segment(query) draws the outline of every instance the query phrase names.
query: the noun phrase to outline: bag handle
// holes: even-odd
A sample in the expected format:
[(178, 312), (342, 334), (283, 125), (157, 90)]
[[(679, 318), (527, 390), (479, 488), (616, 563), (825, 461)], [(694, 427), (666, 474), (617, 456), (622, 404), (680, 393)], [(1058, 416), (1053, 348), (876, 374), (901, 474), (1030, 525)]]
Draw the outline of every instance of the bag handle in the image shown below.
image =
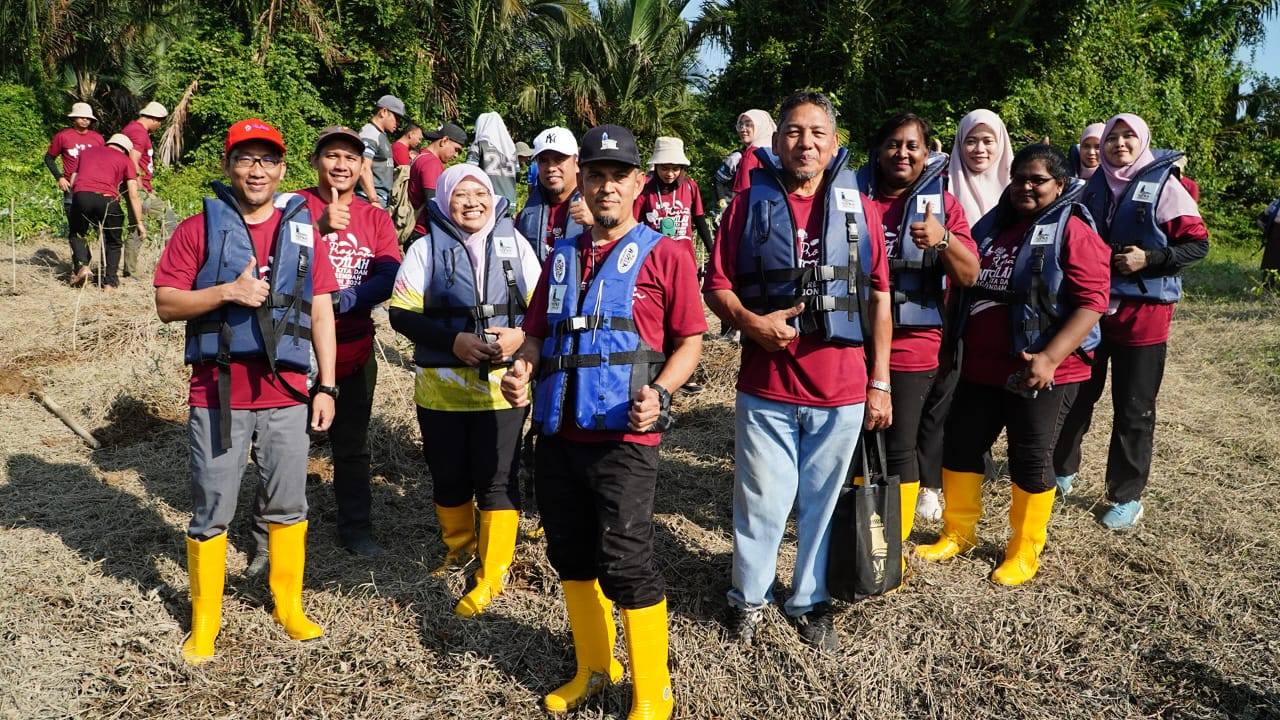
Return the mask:
[(871, 431), (863, 430), (862, 441), (859, 445), (861, 451), (862, 469), (866, 484), (870, 486), (871, 464), (867, 449), (868, 442), (874, 438), (876, 446), (876, 452), (880, 473), (880, 484), (885, 484), (889, 476), (887, 464), (887, 453), (885, 447), (884, 434), (882, 430)]

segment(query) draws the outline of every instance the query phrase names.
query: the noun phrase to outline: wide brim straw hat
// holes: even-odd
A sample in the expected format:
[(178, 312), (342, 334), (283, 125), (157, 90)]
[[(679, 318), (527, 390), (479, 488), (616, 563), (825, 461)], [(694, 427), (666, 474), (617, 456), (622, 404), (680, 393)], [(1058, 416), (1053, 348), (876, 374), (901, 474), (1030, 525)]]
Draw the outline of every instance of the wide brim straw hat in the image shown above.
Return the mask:
[(66, 116), (70, 118), (86, 118), (94, 121), (98, 121), (90, 105), (84, 102), (78, 102), (73, 104), (71, 110)]

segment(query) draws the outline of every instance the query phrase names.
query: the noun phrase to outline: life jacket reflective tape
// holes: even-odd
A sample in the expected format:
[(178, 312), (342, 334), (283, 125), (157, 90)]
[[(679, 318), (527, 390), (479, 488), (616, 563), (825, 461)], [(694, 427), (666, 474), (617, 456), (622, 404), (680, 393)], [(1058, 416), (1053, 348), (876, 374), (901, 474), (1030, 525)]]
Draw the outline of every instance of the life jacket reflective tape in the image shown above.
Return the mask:
[[(485, 329), (493, 327), (519, 327), (523, 320), (529, 290), (522, 272), (514, 226), (506, 210), (507, 200), (498, 195), (493, 211), (498, 219), (485, 242), (483, 293), (478, 292), (475, 268), (463, 240), (465, 234), (433, 201), (426, 206), (429, 229), (421, 241), (429, 243), (432, 259), (431, 274), (424, 289), (424, 314), (453, 330), (483, 336)], [(414, 351), (414, 363), (420, 367), (464, 367), (464, 363), (449, 350), (417, 344)], [(480, 369), (487, 375), (487, 366)]]
[(854, 173), (846, 167), (848, 152), (842, 147), (824, 174), (821, 211), (825, 213), (817, 266), (802, 266), (797, 245), (797, 229), (780, 177), (781, 172), (768, 152), (762, 148), (755, 150), (762, 166), (752, 171), (744, 231), (737, 254), (734, 290), (746, 308), (761, 315), (805, 302), (805, 311), (789, 322), (802, 334), (819, 333), (825, 341), (856, 346), (864, 342), (866, 283), (872, 260), (871, 239)]
[[(977, 286), (964, 290), (960, 323), (966, 323), (973, 305), (984, 300), (1007, 304), (1009, 308), (1011, 343), (1011, 354), (1016, 355), (1022, 352), (1035, 353), (1044, 349), (1074, 309), (1064, 302), (1061, 294), (1065, 275), (1061, 263), (1065, 233), (1071, 216), (1078, 217), (1093, 227), (1091, 214), (1079, 201), (1084, 185), (1083, 181), (1073, 178), (1061, 196), (1034, 219), (1018, 249), (1008, 290), (1001, 292)], [(979, 239), (979, 254), (984, 257), (1003, 228), (998, 226), (999, 206), (984, 216), (974, 227), (974, 237)], [(1090, 363), (1088, 353), (1100, 342), (1100, 327), (1096, 322), (1076, 353)]]
[[(516, 217), (515, 226), (533, 247), (540, 261), (544, 261), (551, 251), (545, 241), (548, 218), (551, 206), (547, 204), (541, 184), (531, 186), (525, 206)], [(562, 236), (575, 238), (583, 232), (584, 228), (575, 221), (571, 214), (567, 214)], [(580, 194), (576, 189), (569, 197), (569, 203), (582, 199)]]
[[(922, 172), (908, 192), (903, 205), (904, 210), (898, 227), (894, 229), (897, 233), (897, 240), (888, 255), (888, 265), (893, 302), (892, 311), (894, 326), (904, 328), (941, 328), (944, 323), (944, 302), (946, 286), (945, 270), (936, 250), (922, 250), (911, 241), (910, 228), (913, 223), (924, 222), (927, 208), (932, 205), (935, 217), (941, 225), (946, 226), (944, 184), (947, 155), (931, 151)], [(861, 168), (856, 175), (859, 189), (870, 196), (875, 192), (875, 157)]]
[[(1168, 247), (1169, 239), (1156, 220), (1156, 208), (1161, 193), (1172, 175), (1173, 164), (1184, 153), (1165, 150), (1152, 150), (1156, 159), (1129, 182), (1118, 202), (1113, 202), (1104, 171), (1099, 171), (1088, 181), (1083, 194), (1083, 202), (1095, 220), (1099, 234), (1112, 246), (1113, 253), (1120, 253), (1125, 246), (1136, 246), (1145, 249), (1160, 249)], [(1113, 271), (1111, 297), (1167, 304), (1180, 301), (1182, 281), (1179, 275), (1160, 275), (1155, 271), (1144, 271), (1124, 276)]]
[[(315, 233), (305, 199), (291, 192), (276, 195), (273, 205), (283, 213), (271, 250), (269, 281), (271, 288), (267, 301), (257, 309), (229, 303), (187, 322), (184, 360), (189, 364), (212, 361), (218, 364), (222, 448), (230, 448), (230, 364), (237, 359), (266, 358), (272, 372), (300, 403), (308, 400), (305, 389), (293, 388), (279, 375), (283, 369), (306, 373), (311, 369), (311, 305), (313, 294), (312, 259)], [(194, 290), (236, 281), (255, 252), (249, 231), (230, 188), (216, 181), (211, 185), (216, 197), (204, 199), (205, 259), (195, 279)]]
[(544, 435), (554, 435), (570, 422), (580, 429), (600, 431), (628, 431), (628, 414), (634, 392), (657, 378), (666, 359), (664, 354), (647, 345), (638, 333), (633, 317), (633, 294), (643, 261), (664, 237), (644, 225), (637, 225), (598, 263), (590, 284), (583, 288), (577, 236), (562, 238), (553, 248), (548, 290), (548, 335), (541, 350), (540, 379), (535, 389), (534, 420)]

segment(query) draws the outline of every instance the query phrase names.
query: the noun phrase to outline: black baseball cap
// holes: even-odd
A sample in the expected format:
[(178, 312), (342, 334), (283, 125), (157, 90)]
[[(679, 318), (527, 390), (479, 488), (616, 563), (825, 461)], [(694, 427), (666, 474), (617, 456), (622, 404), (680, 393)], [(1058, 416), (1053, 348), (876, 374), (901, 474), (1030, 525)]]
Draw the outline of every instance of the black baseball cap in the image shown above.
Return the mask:
[(442, 138), (447, 138), (463, 146), (467, 145), (467, 136), (465, 131), (457, 125), (446, 121), (434, 130), (427, 131), (424, 135), (427, 140), (432, 141)]
[(579, 164), (585, 164), (601, 161), (610, 161), (641, 168), (642, 163), (634, 135), (625, 127), (610, 124), (598, 126), (591, 129), (581, 138), (579, 150)]

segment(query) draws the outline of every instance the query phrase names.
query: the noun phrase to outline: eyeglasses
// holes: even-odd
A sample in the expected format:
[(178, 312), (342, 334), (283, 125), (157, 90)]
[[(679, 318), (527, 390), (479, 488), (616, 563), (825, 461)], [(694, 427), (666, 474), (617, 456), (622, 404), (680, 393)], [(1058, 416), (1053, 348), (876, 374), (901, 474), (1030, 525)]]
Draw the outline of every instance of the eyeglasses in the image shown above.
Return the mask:
[(234, 159), (233, 164), (236, 169), (248, 169), (257, 164), (268, 170), (274, 169), (283, 163), (282, 158), (277, 156), (257, 156), (237, 155)]
[(1016, 175), (1011, 178), (1011, 185), (1015, 187), (1025, 187), (1029, 185), (1034, 188), (1038, 188), (1043, 185), (1055, 179), (1050, 176), (1037, 176), (1025, 177)]

